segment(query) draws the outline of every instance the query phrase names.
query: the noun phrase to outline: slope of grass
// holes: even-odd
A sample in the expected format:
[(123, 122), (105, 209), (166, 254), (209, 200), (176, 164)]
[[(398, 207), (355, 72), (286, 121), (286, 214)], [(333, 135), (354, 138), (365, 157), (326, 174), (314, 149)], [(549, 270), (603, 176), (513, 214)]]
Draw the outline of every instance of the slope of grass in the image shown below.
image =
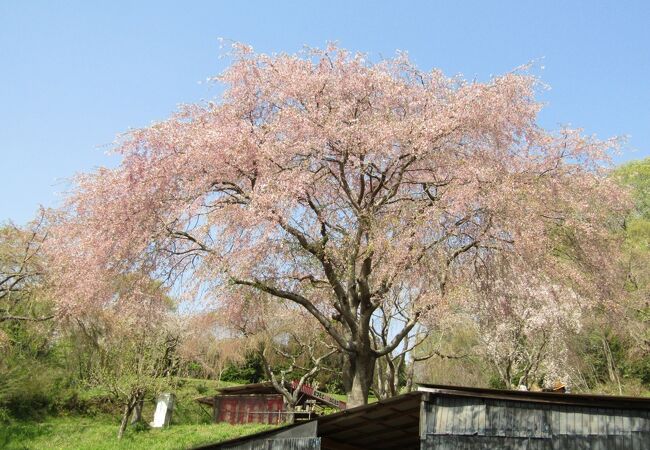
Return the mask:
[[(38, 449), (125, 450), (154, 449), (173, 450), (188, 449), (199, 445), (218, 442), (272, 428), (270, 425), (253, 424), (243, 425), (217, 424), (211, 423), (211, 412), (208, 407), (201, 405), (195, 400), (199, 397), (215, 395), (219, 387), (230, 386), (236, 384), (215, 381), (184, 378), (176, 380), (174, 388), (169, 390), (176, 395), (176, 402), (172, 418), (172, 426), (164, 429), (148, 429), (144, 427), (129, 427), (123, 439), (119, 442), (116, 437), (121, 416), (121, 407), (113, 401), (108, 393), (98, 389), (86, 390), (79, 393), (77, 401), (86, 407), (74, 410), (62, 411), (58, 415), (19, 420), (15, 418), (8, 423), (0, 423), (0, 449), (17, 450)], [(145, 401), (143, 409), (143, 418), (146, 423), (152, 420), (155, 408), (155, 399), (151, 397)], [(345, 400), (345, 396), (333, 394), (334, 397)], [(370, 402), (377, 400), (373, 397)]]
[(69, 450), (85, 449), (92, 450), (126, 449), (133, 450), (155, 448), (165, 450), (187, 449), (203, 444), (218, 442), (268, 429), (272, 426), (255, 424), (245, 425), (215, 424), (178, 424), (165, 429), (151, 429), (140, 431), (129, 429), (121, 441), (116, 438), (118, 419), (106, 416), (90, 417), (69, 416), (50, 418), (42, 422), (18, 422), (0, 425), (0, 448), (10, 450), (44, 449)]
[[(39, 415), (21, 420), (16, 418), (4, 423), (0, 422), (0, 449), (22, 450), (31, 449), (87, 449), (91, 450), (124, 449), (185, 449), (204, 444), (217, 442), (267, 429), (271, 426), (258, 424), (244, 425), (216, 424), (211, 423), (211, 411), (195, 401), (198, 397), (215, 395), (217, 388), (233, 385), (212, 380), (177, 379), (174, 388), (170, 390), (176, 395), (176, 403), (172, 417), (172, 426), (165, 429), (148, 429), (142, 426), (129, 427), (121, 442), (116, 437), (121, 415), (121, 407), (113, 401), (108, 393), (98, 389), (86, 390), (79, 393), (76, 401), (86, 406), (76, 411), (63, 412), (53, 416)], [(143, 417), (145, 422), (151, 421), (155, 410), (155, 399), (151, 397), (144, 402)]]

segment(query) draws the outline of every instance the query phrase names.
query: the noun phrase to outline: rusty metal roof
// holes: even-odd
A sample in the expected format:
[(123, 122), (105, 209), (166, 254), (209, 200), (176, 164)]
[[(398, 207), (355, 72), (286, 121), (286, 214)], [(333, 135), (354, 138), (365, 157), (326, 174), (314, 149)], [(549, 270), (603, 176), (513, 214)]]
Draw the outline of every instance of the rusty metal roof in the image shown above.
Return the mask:
[(260, 394), (276, 394), (278, 393), (273, 386), (272, 382), (268, 381), (253, 384), (239, 385), (222, 388), (217, 389), (218, 392), (224, 395), (237, 395)]
[[(243, 385), (239, 385), (217, 389), (218, 394), (216, 396), (233, 395), (231, 396), (250, 395), (280, 395), (273, 386), (272, 382), (265, 382)], [(203, 396), (195, 399), (198, 402), (206, 405), (213, 406), (215, 396)]]

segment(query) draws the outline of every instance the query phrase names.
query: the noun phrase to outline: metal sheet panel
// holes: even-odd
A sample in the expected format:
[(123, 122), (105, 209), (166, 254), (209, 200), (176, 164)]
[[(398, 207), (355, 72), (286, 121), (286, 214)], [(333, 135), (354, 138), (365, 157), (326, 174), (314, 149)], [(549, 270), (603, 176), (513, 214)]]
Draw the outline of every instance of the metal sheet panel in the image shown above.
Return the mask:
[(316, 437), (306, 438), (296, 438), (274, 439), (263, 440), (239, 443), (232, 446), (223, 447), (224, 449), (233, 450), (321, 450), (320, 438)]
[(514, 401), (479, 398), (449, 397), (437, 397), (422, 410), (428, 417), (423, 422), (426, 427), (425, 438), (421, 448), (460, 449), (508, 448), (515, 449), (564, 449), (650, 450), (650, 411), (638, 409), (618, 409), (568, 405), (538, 404)]
[(484, 434), (486, 419), (486, 408), (484, 402), (478, 402), (472, 399), (458, 398), (440, 398), (437, 404), (438, 406), (436, 414), (436, 433), (441, 434)]
[(520, 438), (501, 436), (468, 436), (446, 435), (439, 435), (435, 436), (430, 436), (421, 445), (421, 450), (492, 450), (497, 449), (520, 450), (553, 450), (552, 444), (549, 439)]
[(215, 407), (214, 414), (215, 422), (227, 422), (233, 424), (254, 423), (277, 424), (283, 421), (284, 402), (282, 396), (278, 395), (265, 395), (249, 396), (245, 395), (239, 396), (234, 395), (232, 396), (219, 396), (215, 398)]
[(300, 438), (278, 439), (268, 441), (268, 450), (320, 450), (321, 446), (321, 440), (317, 437), (313, 437), (311, 438)]

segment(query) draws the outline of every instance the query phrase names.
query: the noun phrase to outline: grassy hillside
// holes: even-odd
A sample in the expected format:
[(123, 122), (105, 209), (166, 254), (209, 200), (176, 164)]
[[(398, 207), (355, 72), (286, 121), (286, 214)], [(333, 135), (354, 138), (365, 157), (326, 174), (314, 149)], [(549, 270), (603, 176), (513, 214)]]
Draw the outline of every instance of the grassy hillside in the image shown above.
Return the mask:
[[(218, 382), (213, 380), (204, 380), (183, 378), (176, 380), (173, 391), (176, 396), (176, 403), (172, 419), (172, 426), (165, 429), (152, 429), (141, 425), (129, 427), (122, 440), (118, 441), (116, 437), (121, 415), (120, 406), (114, 403), (108, 393), (100, 390), (88, 390), (76, 393), (74, 404), (74, 408), (46, 414), (32, 414), (19, 419), (15, 418), (0, 423), (0, 449), (18, 450), (37, 449), (75, 450), (142, 449), (161, 449), (176, 450), (192, 448), (199, 445), (218, 442), (272, 428), (272, 426), (258, 424), (242, 425), (218, 424), (211, 423), (211, 410), (197, 402), (197, 398), (216, 394), (218, 388), (235, 385), (235, 383)], [(145, 402), (143, 409), (143, 419), (147, 422), (152, 420), (155, 409), (155, 400), (151, 398)], [(345, 401), (345, 395), (332, 394), (335, 397)], [(372, 396), (370, 402), (377, 401)]]
[(271, 428), (267, 425), (191, 424), (177, 424), (165, 429), (151, 429), (140, 431), (129, 429), (121, 441), (115, 439), (119, 421), (115, 418), (108, 416), (92, 417), (70, 416), (66, 417), (49, 418), (43, 422), (17, 422), (0, 427), (0, 448), (10, 450), (42, 449), (71, 450), (148, 449), (174, 450), (191, 448), (198, 445), (217, 442), (260, 431)]
[[(165, 429), (150, 429), (146, 427), (129, 427), (121, 442), (116, 439), (120, 416), (119, 406), (112, 403), (106, 393), (96, 390), (86, 391), (76, 399), (82, 412), (53, 415), (37, 418), (14, 419), (0, 424), (0, 448), (13, 450), (38, 449), (84, 449), (92, 450), (115, 449), (166, 449), (173, 450), (190, 448), (202, 444), (217, 442), (267, 429), (271, 426), (257, 424), (245, 425), (215, 424), (211, 423), (210, 411), (196, 402), (196, 398), (215, 394), (218, 387), (228, 386), (233, 384), (209, 380), (179, 379), (174, 390), (177, 401), (172, 420), (172, 426)], [(151, 399), (144, 404), (143, 417), (145, 421), (152, 421), (156, 403)]]

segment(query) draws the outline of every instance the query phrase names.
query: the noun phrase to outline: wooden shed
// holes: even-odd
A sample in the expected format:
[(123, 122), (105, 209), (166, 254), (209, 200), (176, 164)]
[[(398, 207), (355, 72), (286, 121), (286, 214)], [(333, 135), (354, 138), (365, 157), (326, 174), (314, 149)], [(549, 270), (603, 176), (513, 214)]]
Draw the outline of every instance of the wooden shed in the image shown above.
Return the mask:
[(353, 408), (305, 422), (201, 448), (206, 449), (261, 450), (344, 450), (367, 449), (389, 450), (416, 449), (470, 449), (543, 449), (650, 450), (650, 398), (643, 398), (495, 390), (433, 385), (420, 385), (420, 390), (369, 405)]
[[(320, 411), (325, 408), (345, 409), (345, 402), (340, 401), (306, 384), (302, 386), (295, 411), (288, 412), (282, 395), (278, 393), (271, 382), (265, 382), (218, 389), (219, 393), (214, 396), (198, 398), (198, 402), (212, 407), (213, 422), (227, 422), (232, 424), (253, 423), (278, 424), (286, 422), (309, 420), (318, 416)], [(291, 391), (297, 387), (297, 383), (293, 382), (285, 386)]]

